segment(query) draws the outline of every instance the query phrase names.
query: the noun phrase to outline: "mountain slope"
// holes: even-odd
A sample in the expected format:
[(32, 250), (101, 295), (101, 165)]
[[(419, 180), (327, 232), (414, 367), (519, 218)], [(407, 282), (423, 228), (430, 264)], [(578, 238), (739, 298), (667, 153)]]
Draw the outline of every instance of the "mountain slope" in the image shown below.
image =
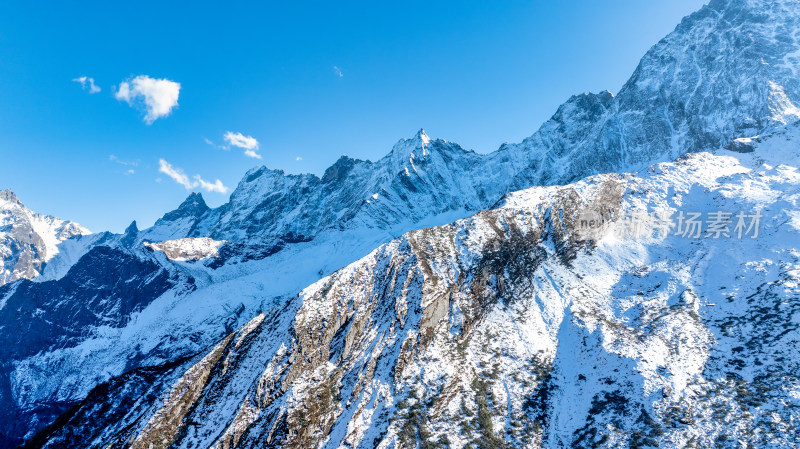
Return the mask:
[(39, 275), (43, 265), (55, 256), (58, 252), (58, 245), (63, 241), (72, 237), (91, 233), (87, 229), (74, 222), (65, 221), (55, 217), (42, 215), (27, 209), (11, 190), (1, 190), (0, 195), (0, 285), (22, 278), (31, 279)]
[[(278, 303), (192, 360), (147, 371), (137, 371), (103, 386), (33, 442), (35, 447), (238, 447), (466, 447), (686, 447), (795, 447), (800, 393), (800, 357), (795, 349), (800, 340), (800, 170), (800, 128), (796, 126), (753, 144), (754, 153), (692, 154), (673, 163), (663, 163), (640, 175), (599, 175), (568, 186), (533, 188), (512, 194), (497, 208), (445, 226), (412, 231), (305, 289), (298, 297)], [(680, 233), (679, 215), (702, 212), (701, 237)], [(716, 237), (711, 223), (715, 212), (731, 213), (726, 233)], [(594, 228), (581, 221), (593, 216), (607, 220)], [(748, 216), (742, 234), (737, 233), (737, 215)]]

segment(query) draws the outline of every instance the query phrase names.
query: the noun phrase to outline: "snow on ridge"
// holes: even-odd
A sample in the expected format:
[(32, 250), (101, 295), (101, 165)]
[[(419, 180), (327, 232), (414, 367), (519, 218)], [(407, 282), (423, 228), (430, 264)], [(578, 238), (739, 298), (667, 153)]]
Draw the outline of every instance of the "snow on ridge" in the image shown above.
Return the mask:
[(143, 245), (154, 250), (163, 252), (168, 259), (176, 261), (194, 261), (206, 259), (217, 256), (219, 252), (219, 248), (227, 242), (223, 240), (216, 240), (206, 237), (193, 238), (188, 237), (184, 238), (154, 243), (150, 242), (143, 242)]
[(77, 223), (32, 211), (23, 204), (11, 190), (1, 190), (0, 195), (0, 285), (19, 278), (33, 279), (39, 275), (43, 265), (58, 254), (61, 243), (73, 237), (91, 234), (89, 230)]

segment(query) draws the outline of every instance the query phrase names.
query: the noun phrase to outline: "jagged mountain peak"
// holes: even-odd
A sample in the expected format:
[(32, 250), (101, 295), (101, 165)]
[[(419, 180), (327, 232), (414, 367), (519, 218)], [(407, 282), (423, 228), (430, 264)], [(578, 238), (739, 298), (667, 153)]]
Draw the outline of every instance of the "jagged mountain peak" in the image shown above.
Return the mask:
[(40, 214), (27, 208), (11, 189), (0, 190), (0, 285), (20, 278), (31, 279), (39, 275), (44, 264), (58, 254), (60, 243), (74, 236), (90, 234), (89, 230), (76, 223), (63, 220), (53, 216)]
[(189, 217), (198, 218), (210, 209), (207, 205), (201, 193), (197, 192), (192, 192), (176, 209), (164, 215), (158, 222), (169, 222)]
[(699, 150), (715, 148), (724, 143), (720, 139), (721, 135), (740, 134), (752, 128), (764, 133), (776, 124), (784, 125), (800, 117), (800, 82), (797, 77), (800, 60), (800, 36), (796, 32), (800, 24), (800, 3), (795, 0), (716, 0), (683, 20), (674, 31), (650, 49), (642, 59), (634, 73), (618, 94), (620, 110), (640, 106), (639, 101), (651, 101), (654, 110), (662, 109), (668, 124), (677, 130), (684, 127), (686, 143)]
[(414, 137), (414, 139), (418, 139), (424, 143), (425, 144), (427, 144), (430, 140), (424, 129), (425, 128), (420, 128), (417, 132)]
[(20, 201), (13, 191), (9, 189), (0, 190), (0, 200), (11, 203), (22, 205)]
[(671, 33), (657, 43), (643, 56), (632, 75), (615, 96), (605, 93), (571, 97), (536, 133), (520, 144), (504, 146), (505, 157), (517, 160), (531, 171), (532, 183), (542, 185), (570, 182), (590, 174), (617, 171), (638, 171), (657, 161), (668, 161), (688, 152), (716, 151), (727, 146), (735, 139), (770, 133), (800, 118), (800, 35), (796, 31), (800, 26), (800, 4), (795, 0), (718, 0), (686, 17)]
[(120, 240), (122, 245), (128, 247), (132, 246), (136, 241), (139, 235), (139, 230), (135, 219), (125, 230)]
[(187, 198), (177, 209), (183, 211), (190, 213), (202, 213), (206, 211), (208, 207), (201, 193), (197, 192), (192, 192)]
[[(394, 167), (401, 166), (408, 162), (413, 163), (414, 159), (424, 159), (429, 153), (431, 145), (432, 139), (425, 133), (424, 129), (420, 129), (412, 138), (404, 138), (398, 141), (393, 147), (391, 151), (390, 156)], [(443, 140), (437, 139), (433, 142), (444, 142)]]
[(344, 180), (353, 167), (355, 167), (360, 162), (364, 162), (349, 157), (343, 154), (335, 163), (326, 169), (321, 179), (323, 183), (335, 181), (340, 182)]
[[(153, 241), (173, 240), (185, 237), (210, 237), (214, 239), (240, 242), (247, 238), (249, 243), (274, 245), (276, 240), (293, 241), (299, 236), (308, 239), (327, 229), (342, 229), (349, 226), (390, 227), (409, 220), (418, 220), (452, 210), (486, 207), (502, 194), (495, 191), (503, 187), (492, 187), (492, 193), (485, 192), (488, 181), (485, 174), (473, 174), (484, 157), (441, 139), (431, 139), (421, 128), (413, 137), (401, 139), (386, 156), (375, 162), (356, 159), (343, 155), (327, 169), (321, 177), (311, 174), (288, 174), (281, 170), (258, 166), (248, 171), (232, 193), (229, 202), (215, 209), (210, 209), (198, 199), (188, 198), (178, 209), (165, 215), (154, 227), (143, 232), (141, 238)], [(495, 168), (494, 172), (505, 172), (506, 168)]]
[(205, 201), (201, 193), (197, 192), (192, 192), (176, 209), (167, 213), (157, 220), (153, 226), (142, 233), (138, 233), (141, 239), (158, 241), (179, 238), (191, 233), (198, 221), (211, 210)]
[(588, 92), (571, 96), (564, 104), (560, 105), (554, 114), (550, 119), (550, 123), (558, 123), (562, 129), (562, 132), (568, 133), (572, 130), (581, 130), (581, 126), (571, 126), (575, 123), (592, 123), (601, 119), (613, 106), (614, 96), (610, 91), (606, 90), (597, 93)]
[(137, 223), (134, 219), (124, 231), (124, 235), (137, 234), (139, 230), (138, 229)]

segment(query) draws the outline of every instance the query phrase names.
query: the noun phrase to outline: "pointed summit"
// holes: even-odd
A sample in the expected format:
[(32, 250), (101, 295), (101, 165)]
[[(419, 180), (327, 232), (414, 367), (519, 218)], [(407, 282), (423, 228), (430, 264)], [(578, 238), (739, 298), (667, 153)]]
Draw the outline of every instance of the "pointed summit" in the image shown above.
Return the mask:
[(164, 215), (158, 222), (171, 221), (186, 217), (199, 217), (210, 209), (205, 202), (201, 194), (197, 192), (192, 192), (179, 206), (178, 208)]
[(135, 220), (125, 229), (123, 236), (120, 241), (124, 246), (131, 246), (136, 240), (138, 236), (139, 232), (137, 224)]
[(192, 192), (177, 209), (181, 211), (188, 212), (194, 215), (198, 215), (203, 213), (209, 209), (203, 198), (202, 194), (198, 192)]
[(428, 136), (425, 132), (423, 128), (420, 128), (414, 137), (414, 139), (416, 139), (420, 140), (423, 144), (427, 144), (430, 142), (430, 138)]
[(420, 128), (412, 138), (404, 138), (397, 142), (392, 149), (390, 156), (393, 162), (392, 166), (397, 167), (409, 162), (413, 162), (414, 159), (422, 159), (429, 154), (429, 147), (431, 140), (429, 136), (425, 133), (424, 129)]
[(124, 233), (125, 235), (129, 235), (133, 234), (134, 235), (139, 233), (138, 227), (136, 222), (135, 220), (131, 222), (131, 224), (125, 229)]
[(6, 190), (0, 190), (0, 200), (2, 200), (20, 205), (22, 205), (21, 201), (18, 198), (14, 193), (13, 191), (9, 189), (4, 189)]

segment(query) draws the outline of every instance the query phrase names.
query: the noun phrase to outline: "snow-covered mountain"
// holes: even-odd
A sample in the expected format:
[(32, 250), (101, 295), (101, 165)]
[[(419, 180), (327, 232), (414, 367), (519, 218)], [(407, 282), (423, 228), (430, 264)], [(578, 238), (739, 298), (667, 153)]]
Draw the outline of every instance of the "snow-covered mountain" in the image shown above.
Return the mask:
[[(800, 252), (800, 127), (796, 126), (756, 142), (753, 153), (700, 153), (656, 165), (638, 175), (601, 174), (570, 185), (532, 188), (509, 195), (498, 207), (448, 225), (412, 231), (268, 309), (200, 355), (187, 361), (135, 370), (95, 389), (86, 400), (37, 437), (41, 447), (214, 447), (548, 447), (797, 447), (800, 397)], [(701, 213), (699, 238), (680, 216)], [(718, 212), (730, 215), (723, 227), (712, 225)], [(589, 216), (607, 220), (600, 226), (587, 225)]]
[(65, 240), (74, 236), (85, 235), (90, 233), (87, 229), (76, 223), (62, 220), (52, 216), (39, 214), (28, 209), (16, 196), (11, 190), (0, 190), (0, 285), (22, 278), (31, 279), (39, 275), (44, 264), (58, 254), (58, 245)]
[(230, 198), (230, 203), (211, 211), (198, 196), (190, 197), (179, 209), (163, 219), (145, 234), (156, 241), (180, 237), (209, 237), (223, 241), (259, 237), (291, 241), (309, 239), (325, 229), (363, 226), (382, 229), (405, 229), (445, 210), (463, 215), (492, 206), (504, 193), (531, 186), (563, 184), (596, 173), (640, 170), (655, 161), (668, 161), (688, 152), (738, 148), (738, 141), (774, 131), (800, 118), (800, 9), (796, 0), (716, 0), (688, 18), (643, 57), (632, 76), (616, 96), (608, 92), (572, 96), (535, 134), (518, 144), (507, 144), (492, 154), (480, 155), (443, 140), (431, 140), (421, 129), (413, 138), (401, 140), (387, 156), (375, 162), (356, 160), (343, 156), (322, 175), (289, 175), (262, 167), (249, 171)]
[[(709, 348), (716, 347), (727, 364), (739, 346), (713, 346), (719, 338), (711, 321), (681, 322), (712, 296), (701, 276), (711, 259), (733, 251), (722, 243), (676, 240), (667, 236), (615, 241), (604, 235), (574, 236), (575, 213), (590, 199), (605, 207), (593, 212), (680, 211), (683, 205), (734, 207), (732, 197), (759, 207), (794, 207), (796, 154), (775, 143), (794, 136), (800, 98), (800, 3), (788, 0), (717, 0), (690, 16), (645, 55), (630, 80), (616, 96), (607, 92), (572, 96), (532, 137), (484, 156), (421, 132), (398, 143), (387, 156), (375, 162), (341, 158), (322, 175), (289, 175), (262, 167), (249, 171), (224, 206), (212, 210), (197, 193), (146, 230), (132, 224), (123, 235), (101, 234), (66, 241), (35, 282), (20, 280), (0, 288), (0, 431), (9, 447), (51, 423), (29, 443), (34, 446), (86, 447), (167, 445), (177, 437), (177, 446), (336, 445), (345, 440), (370, 448), (375, 438), (403, 445), (447, 434), (458, 448), (471, 438), (484, 438), (478, 446), (535, 444), (568, 445), (580, 423), (584, 442), (613, 445), (631, 428), (630, 413), (642, 422), (667, 423), (652, 393), (665, 384), (663, 397), (687, 402), (687, 380), (720, 379)], [(727, 288), (751, 289), (763, 264), (792, 272), (789, 247), (798, 246), (791, 213), (772, 212), (784, 246), (760, 239), (756, 258), (743, 260), (756, 274), (730, 279), (733, 268), (718, 275)], [(737, 437), (735, 427), (707, 417), (705, 423), (673, 438), (704, 435)], [(527, 188), (568, 184), (598, 173), (642, 170), (637, 176), (604, 175), (561, 187)], [(696, 155), (649, 170), (647, 166), (700, 150), (716, 153)], [(765, 320), (795, 320), (792, 310), (777, 310)], [(790, 344), (796, 336), (790, 325), (775, 345)], [(741, 394), (724, 382), (710, 395)], [(780, 400), (790, 404), (795, 394), (788, 379)], [(466, 415), (462, 438), (449, 416)], [(658, 261), (663, 257), (665, 274), (645, 276)], [(687, 261), (698, 261), (693, 270), (678, 270)], [(588, 384), (568, 384), (566, 375)], [(642, 356), (642, 346), (659, 352)], [(613, 381), (619, 389), (599, 389)], [(708, 377), (696, 370), (715, 369)]]
[(530, 168), (537, 172), (536, 185), (556, 184), (581, 178), (588, 173), (631, 171), (643, 167), (656, 160), (671, 160), (687, 152), (713, 150), (734, 145), (735, 140), (764, 134), (800, 118), (800, 88), (800, 9), (796, 0), (712, 0), (706, 7), (683, 19), (676, 29), (647, 52), (628, 81), (615, 97), (608, 93), (577, 95), (560, 107), (554, 116), (535, 134), (518, 145), (510, 145), (506, 151), (512, 153), (525, 150), (534, 157)]

